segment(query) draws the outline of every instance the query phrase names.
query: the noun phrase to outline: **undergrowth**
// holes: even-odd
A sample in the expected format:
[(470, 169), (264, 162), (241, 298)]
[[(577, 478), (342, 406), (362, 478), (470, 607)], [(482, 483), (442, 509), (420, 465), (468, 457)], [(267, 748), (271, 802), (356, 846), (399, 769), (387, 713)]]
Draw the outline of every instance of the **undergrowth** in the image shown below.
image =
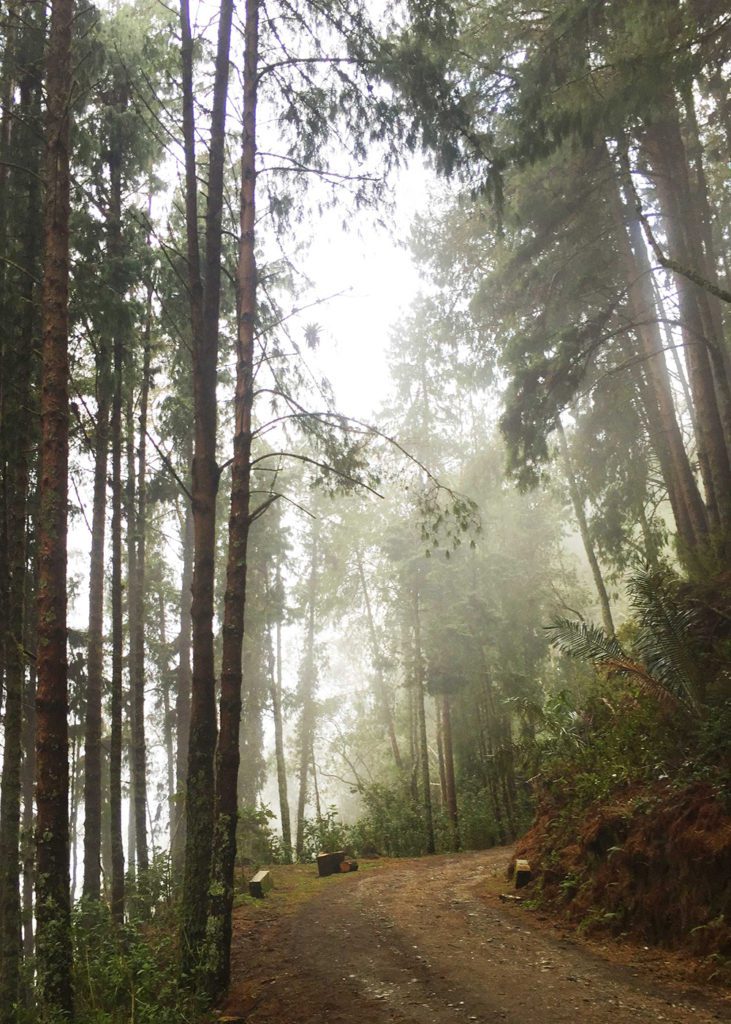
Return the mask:
[(528, 857), (537, 875), (530, 897), (536, 905), (555, 910), (587, 933), (599, 930), (636, 934), (645, 942), (689, 950), (705, 960), (708, 976), (728, 977), (731, 944), (731, 701), (719, 701), (698, 718), (676, 717), (625, 682), (608, 679), (583, 708), (564, 706), (572, 721), (571, 738), (543, 735), (539, 770), (533, 778), (538, 806), (534, 825), (518, 845), (516, 856)]
[[(179, 947), (179, 910), (172, 893), (167, 858), (157, 857), (150, 870), (143, 891), (130, 880), (128, 891), (129, 918), (121, 925), (113, 922), (109, 908), (104, 902), (80, 900), (72, 911), (74, 1024), (199, 1024), (204, 1019), (205, 1001), (181, 985)], [(43, 1005), (34, 1005), (30, 995), (27, 1006), (18, 1009), (17, 1024), (61, 1024)], [(33, 962), (29, 959), (26, 992), (33, 993)]]
[(76, 1020), (81, 1024), (121, 1024), (133, 1021), (137, 1024), (190, 1024), (201, 1020), (203, 1002), (181, 987), (177, 939), (179, 928), (177, 915), (173, 907), (159, 907), (150, 923), (127, 923), (121, 929), (114, 926), (105, 907), (82, 904), (76, 911), (74, 920)]

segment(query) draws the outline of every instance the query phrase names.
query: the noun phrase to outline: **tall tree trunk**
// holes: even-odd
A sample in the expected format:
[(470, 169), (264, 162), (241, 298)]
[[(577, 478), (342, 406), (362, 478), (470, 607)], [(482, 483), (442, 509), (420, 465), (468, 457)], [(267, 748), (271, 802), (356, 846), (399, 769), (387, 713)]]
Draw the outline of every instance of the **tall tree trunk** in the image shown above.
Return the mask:
[(170, 693), (169, 676), (167, 670), (167, 619), (164, 589), (161, 584), (158, 599), (158, 616), (159, 616), (164, 669), (161, 673), (161, 699), (163, 715), (163, 741), (166, 757), (167, 792), (168, 802), (168, 819), (170, 838), (170, 847), (172, 850), (172, 831), (175, 818), (176, 801), (175, 786), (175, 753), (173, 735), (173, 714), (170, 701)]
[(237, 814), (237, 784), (239, 764), (239, 735), (242, 701), (242, 664), (247, 575), (247, 554), (250, 523), (250, 495), (255, 327), (257, 296), (255, 245), (256, 131), (259, 0), (247, 0), (245, 11), (244, 100), (241, 175), (241, 235), (237, 277), (238, 293), (237, 369), (234, 408), (235, 420), (226, 584), (224, 602), (220, 710), (220, 727), (216, 760), (216, 796), (208, 935), (212, 938), (206, 961), (211, 965), (208, 991), (214, 996), (223, 993), (229, 984)]
[(505, 840), (513, 837), (514, 830), (509, 795), (504, 783), (505, 774), (503, 764), (506, 732), (505, 723), (505, 716), (502, 708), (498, 706), (494, 686), (491, 679), (487, 679), (486, 694), (489, 711), (491, 753), (492, 757), (492, 769), (491, 773), (496, 799), (501, 809), (501, 823)]
[(109, 733), (105, 733), (101, 741), (101, 784), (102, 790), (101, 813), (101, 834), (100, 855), (103, 899), (108, 903), (110, 899), (110, 884), (112, 875), (110, 813), (110, 758), (111, 754)]
[[(626, 344), (624, 349), (636, 391), (636, 411), (646, 433), (651, 447), (657, 460), (666, 489), (682, 552), (693, 553), (698, 543), (688, 510), (688, 506), (680, 487), (671, 455), (662, 426), (662, 418), (647, 366), (637, 363), (634, 345)], [(696, 485), (694, 487), (705, 519), (705, 510)]]
[(310, 570), (307, 605), (307, 622), (304, 657), (301, 671), (299, 691), (300, 706), (298, 794), (295, 853), (297, 860), (301, 860), (304, 850), (304, 828), (308, 789), (307, 783), (315, 724), (314, 700), (316, 683), (315, 640), (315, 622), (318, 580), (319, 534), (319, 522), (315, 521), (312, 528), (310, 559)]
[[(409, 784), (412, 803), (415, 809), (419, 803), (418, 780), (420, 762), (419, 755), (419, 723), (416, 707), (417, 699), (413, 678), (407, 688), (408, 695), (409, 727)], [(411, 626), (411, 615), (404, 614), (401, 624), (401, 646), (403, 651), (407, 651), (411, 645), (409, 630)]]
[(177, 744), (176, 751), (176, 774), (175, 805), (171, 841), (173, 875), (177, 879), (182, 876), (185, 848), (185, 794), (187, 777), (188, 739), (190, 724), (190, 700), (192, 675), (191, 658), (191, 589), (193, 569), (194, 538), (193, 529), (194, 523), (191, 505), (186, 498), (182, 535), (182, 568), (180, 610), (180, 632), (178, 642), (179, 659), (177, 672), (175, 713)]
[[(131, 746), (131, 737), (129, 738), (127, 753), (130, 770), (127, 815), (127, 876), (136, 885), (136, 822), (134, 792), (134, 776), (132, 770), (133, 752)], [(130, 913), (132, 908), (130, 905)]]
[[(281, 621), (278, 615), (275, 627), (276, 633), (276, 664), (270, 674), (271, 684), (271, 695), (274, 724), (278, 791), (284, 855), (284, 863), (292, 863), (292, 841), (285, 751), (282, 706), (282, 648)], [(278, 592), (281, 587), (281, 581), (278, 577)], [(277, 562), (277, 573), (279, 578), (280, 566)], [(271, 646), (271, 634), (268, 640)]]
[(23, 871), (22, 908), (22, 947), (25, 958), (29, 959), (34, 954), (34, 914), (33, 899), (34, 877), (34, 851), (33, 832), (34, 822), (33, 803), (35, 768), (35, 752), (34, 748), (36, 677), (35, 664), (30, 664), (25, 695), (26, 712), (23, 722), (23, 741), (24, 757), (22, 769), (22, 792), (23, 802), (21, 851)]
[(25, 215), (21, 230), (17, 272), (8, 272), (7, 284), (13, 291), (14, 316), (7, 316), (6, 329), (10, 328), (14, 351), (3, 362), (9, 371), (3, 403), (1, 427), (8, 444), (5, 461), (5, 530), (3, 538), (5, 598), (1, 628), (4, 638), (4, 742), (0, 791), (0, 1021), (11, 1023), (19, 997), (21, 914), (19, 856), (21, 829), (21, 767), (24, 731), (26, 758), (31, 738), (24, 729), (23, 702), (26, 688), (25, 641), (27, 634), (27, 608), (28, 585), (26, 540), (29, 506), (28, 495), (33, 416), (31, 391), (36, 361), (34, 354), (36, 323), (34, 278), (37, 270), (39, 190), (37, 180), (39, 156), (32, 130), (24, 122), (38, 112), (38, 68), (33, 60), (33, 51), (21, 40), (19, 59), (26, 64), (19, 85), (20, 102), (18, 116), (22, 126), (14, 133), (20, 157), (27, 162), (28, 173), (19, 183), (18, 197)]
[[(102, 720), (104, 593), (107, 472), (110, 425), (109, 420), (113, 389), (112, 370), (112, 342), (107, 332), (103, 330), (97, 355), (97, 412), (95, 428), (95, 461), (90, 568), (87, 702), (85, 728), (85, 767), (84, 804), (85, 810), (83, 895), (89, 899), (99, 899), (101, 889), (102, 775), (101, 754)], [(106, 222), (107, 250), (110, 266), (110, 278), (116, 302), (123, 288), (120, 281), (122, 250), (122, 177), (123, 143), (118, 123), (110, 130), (108, 163), (110, 186), (110, 198)], [(127, 106), (126, 86), (116, 90), (114, 101), (118, 116)]]
[(70, 750), (71, 757), (70, 762), (70, 800), (69, 823), (71, 862), (71, 887), (72, 901), (77, 887), (78, 856), (79, 810), (79, 793), (81, 786), (79, 758), (79, 745), (76, 728), (71, 735)]
[(594, 548), (586, 519), (584, 504), (573, 467), (565, 434), (560, 418), (555, 421), (560, 450), (568, 483), (571, 500), (587, 560), (591, 570), (594, 583), (599, 599), (604, 629), (608, 636), (614, 636), (614, 627), (609, 597)]
[(447, 791), (446, 772), (445, 768), (442, 723), (440, 708), (440, 699), (438, 695), (434, 695), (434, 706), (436, 729), (437, 753), (440, 788), (441, 807), (446, 809), (447, 803)]
[[(16, 58), (17, 13), (14, 9), (15, 4), (7, 4), (4, 26), (4, 41), (0, 87), (0, 251), (7, 252), (9, 211), (8, 194), (8, 182), (10, 174), (11, 149), (10, 145), (12, 129), (16, 116), (14, 108), (14, 90), (20, 61)], [(4, 264), (0, 268), (0, 310), (4, 315), (6, 302), (9, 297), (6, 290), (8, 266)], [(0, 383), (0, 416), (3, 416), (5, 389)], [(5, 338), (0, 340), (0, 352), (4, 358), (6, 352)]]
[(451, 829), (454, 849), (458, 850), (460, 845), (459, 823), (452, 732), (451, 706), (449, 694), (443, 693), (441, 701), (441, 713), (445, 768), (446, 782), (446, 803)]
[[(646, 408), (651, 419), (658, 419), (651, 440), (657, 452), (670, 498), (682, 546), (691, 553), (703, 544), (708, 531), (708, 518), (684, 446), (677, 420), (657, 316), (651, 278), (651, 268), (638, 219), (626, 208), (616, 184), (612, 182), (610, 189), (610, 200), (621, 261), (627, 283), (630, 309), (642, 347), (644, 358), (644, 374), (649, 392)], [(623, 182), (628, 172), (626, 158), (621, 156)]]
[(119, 329), (114, 341), (114, 370), (111, 439), (112, 465), (112, 505), (111, 528), (112, 564), (111, 595), (112, 643), (110, 763), (110, 816), (111, 874), (111, 910), (114, 921), (118, 924), (123, 923), (125, 904), (125, 870), (122, 821), (123, 671), (123, 606), (122, 583), (122, 400), (123, 378), (123, 340)]
[[(685, 129), (688, 140), (687, 151), (689, 166), (689, 188), (693, 206), (693, 211), (686, 211), (686, 220), (695, 221), (689, 225), (695, 238), (696, 250), (702, 255), (701, 274), (714, 285), (719, 286), (718, 266), (713, 230), (714, 219), (704, 162), (703, 149), (692, 87), (684, 86), (682, 90), (686, 119)], [(727, 452), (731, 452), (731, 358), (724, 334), (724, 315), (721, 300), (706, 289), (699, 291), (698, 296), (707, 337), (711, 339), (709, 346), (709, 356), (711, 361), (719, 404), (719, 411), (724, 429)]]
[[(23, 871), (22, 904), (22, 943), (23, 953), (27, 962), (34, 954), (34, 893), (35, 863), (34, 822), (34, 790), (36, 769), (35, 756), (35, 732), (36, 662), (32, 658), (29, 663), (24, 700), (24, 709), (22, 735), (23, 751), (22, 776), (22, 797), (23, 801), (21, 847)], [(31, 650), (37, 636), (37, 607), (34, 599), (37, 592), (37, 566), (35, 545), (32, 541), (35, 531), (31, 527), (27, 543), (28, 569), (26, 573), (26, 605), (27, 611), (25, 623), (26, 649)], [(32, 524), (37, 521), (37, 492), (29, 500), (29, 517)], [(25, 1002), (28, 1009), (33, 1009), (33, 990), (30, 982), (26, 987)]]
[(319, 825), (323, 819), (317, 774), (317, 768), (314, 749), (314, 741), (310, 753), (310, 758), (315, 804), (316, 819)]
[[(4, 629), (8, 640), (6, 649), (2, 776), (0, 788), (0, 1021), (10, 1024), (19, 996), (20, 966), (20, 907), (19, 864), (22, 728), (23, 713), (22, 706), (25, 680), (24, 625), (26, 552), (25, 547), (25, 520), (28, 483), (27, 433), (28, 415), (25, 407), (15, 420), (21, 436), (15, 438), (17, 448), (14, 458), (9, 463), (10, 489), (7, 516), (7, 547), (8, 581)], [(18, 379), (19, 396), (27, 400), (29, 388)], [(31, 358), (29, 350), (20, 362), (30, 366)]]
[(495, 710), (492, 692), (492, 684), (486, 670), (482, 690), (482, 698), (479, 702), (481, 724), (480, 731), (480, 744), (485, 785), (489, 794), (499, 839), (502, 843), (507, 837), (507, 832), (505, 827), (503, 810), (498, 792), (495, 765), (495, 749), (493, 736), (495, 727)]
[(652, 531), (651, 524), (649, 520), (644, 506), (644, 502), (640, 501), (637, 508), (637, 516), (642, 533), (644, 550), (644, 557), (647, 564), (651, 566), (653, 570), (658, 571), (660, 566), (659, 559), (660, 552), (657, 538)]
[(95, 460), (89, 590), (89, 618), (87, 660), (87, 693), (85, 727), (84, 826), (84, 861), (83, 896), (88, 899), (99, 900), (101, 893), (101, 841), (102, 775), (101, 752), (103, 669), (103, 646), (106, 502), (110, 398), (111, 382), (110, 378), (111, 362), (107, 336), (103, 333), (97, 358), (97, 405), (95, 431)]
[[(0, 252), (8, 253), (8, 190), (11, 124), (16, 114), (13, 103), (15, 82), (17, 75), (13, 50), (14, 25), (11, 18), (7, 16), (4, 28), (2, 66), (0, 70), (0, 250)], [(1, 331), (0, 336), (0, 624), (6, 621), (7, 566), (6, 551), (6, 509), (10, 485), (7, 463), (10, 447), (6, 426), (9, 422), (7, 403), (9, 384), (13, 376), (12, 364), (14, 340), (9, 332)], [(7, 287), (7, 275), (9, 268), (5, 259), (0, 267), (0, 315), (4, 323), (9, 314), (9, 302), (12, 292)], [(4, 628), (0, 628), (0, 712), (4, 693), (6, 635)]]
[(388, 696), (387, 686), (384, 678), (377, 634), (360, 550), (358, 548), (356, 555), (358, 569), (366, 612), (371, 650), (371, 656), (377, 683), (376, 694), (383, 720), (387, 730), (392, 754), (398, 772), (403, 773), (403, 763), (396, 734), (393, 716)]
[(138, 606), (139, 591), (136, 582), (138, 573), (136, 532), (137, 528), (136, 500), (137, 480), (135, 453), (134, 405), (135, 401), (135, 369), (131, 337), (128, 337), (125, 365), (125, 438), (126, 460), (125, 500), (126, 540), (126, 587), (128, 656), (127, 660), (128, 694), (127, 699), (129, 726), (127, 737), (127, 755), (129, 767), (129, 795), (127, 841), (127, 874), (136, 881), (137, 867), (137, 763), (135, 746), (136, 728), (135, 716), (137, 707), (135, 669), (135, 645), (139, 632), (138, 623), (142, 613)]
[(47, 59), (44, 186), (44, 254), (41, 305), (42, 332), (41, 419), (38, 544), (38, 626), (36, 723), (37, 785), (37, 873), (36, 877), (37, 965), (39, 991), (43, 1005), (63, 1019), (73, 1017), (69, 874), (68, 767), (67, 591), (66, 586), (69, 410), (68, 399), (68, 314), (70, 185), (69, 170), (71, 71), (71, 39), (74, 10), (73, 0), (52, 0)]
[[(111, 275), (115, 297), (120, 295), (112, 344), (111, 447), (112, 474), (111, 495), (111, 623), (112, 641), (109, 785), (109, 839), (111, 862), (111, 880), (110, 889), (112, 918), (118, 925), (124, 920), (125, 898), (125, 872), (122, 817), (123, 675), (123, 636), (122, 535), (123, 501), (122, 464), (122, 425), (124, 378), (125, 344), (128, 340), (128, 317), (121, 297), (123, 290), (122, 262), (124, 255), (122, 228), (122, 143), (118, 134), (114, 131), (109, 155), (110, 201), (107, 223), (107, 248), (111, 265)], [(122, 111), (127, 105), (126, 87), (121, 86), (116, 98), (116, 106)]]
[(192, 584), (192, 610), (193, 657), (186, 797), (186, 843), (182, 909), (182, 974), (189, 977), (196, 970), (206, 931), (214, 820), (214, 762), (217, 730), (213, 633), (214, 598), (216, 497), (219, 479), (216, 451), (218, 335), (222, 252), (223, 177), (225, 150), (225, 126), (229, 73), (229, 57), (233, 0), (221, 0), (210, 135), (205, 244), (205, 278), (202, 274), (198, 229), (198, 212), (193, 83), (193, 42), (190, 29), (189, 0), (181, 0), (183, 95), (183, 128), (186, 177), (186, 222), (193, 354), (194, 452), (192, 470), (192, 501), (194, 521), (194, 564)]
[(681, 389), (693, 430), (697, 435), (697, 427), (694, 406), (685, 370), (669, 323), (665, 306), (661, 292), (655, 280), (653, 280), (653, 296), (662, 326), (662, 333), (666, 350), (671, 353), (676, 376)]
[[(731, 419), (731, 404), (728, 400), (728, 381), (719, 348), (720, 340), (714, 337), (713, 319), (708, 309), (709, 296), (705, 291), (682, 275), (675, 275), (691, 389), (693, 393), (698, 431), (697, 442), (707, 504), (712, 525), (719, 527), (726, 537), (731, 533), (731, 465), (725, 437), (731, 434), (731, 423), (724, 431), (724, 418)], [(694, 269), (704, 268), (705, 260), (696, 230), (694, 206), (690, 189), (687, 158), (673, 100), (668, 102), (663, 118), (648, 129), (645, 136), (645, 147), (655, 174), (655, 183), (663, 213), (671, 257), (679, 263)]]
[[(147, 786), (145, 726), (145, 654), (144, 637), (145, 615), (146, 495), (146, 452), (148, 407), (150, 380), (151, 344), (152, 287), (148, 290), (139, 414), (139, 438), (137, 452), (137, 497), (131, 504), (131, 520), (127, 528), (131, 531), (131, 542), (134, 547), (134, 574), (129, 581), (130, 601), (130, 696), (132, 712), (131, 717), (131, 771), (133, 778), (136, 854), (139, 875), (138, 884), (144, 888), (146, 874), (149, 869), (147, 838)], [(135, 428), (130, 424), (132, 440)], [(134, 458), (130, 469), (134, 474)]]
[[(242, 702), (239, 733), (239, 762), (237, 792), (237, 802), (240, 807), (256, 807), (265, 776), (263, 720), (265, 699), (266, 649), (265, 627), (263, 621), (251, 626), (247, 625), (242, 655), (242, 677), (245, 684), (242, 693)], [(255, 580), (249, 575), (246, 588), (249, 596)]]
[(413, 681), (418, 721), (419, 757), (421, 776), (422, 796), (426, 849), (427, 854), (435, 854), (435, 839), (432, 807), (428, 744), (426, 723), (424, 666), (422, 652), (420, 603), (418, 590), (413, 591), (414, 656), (414, 670)]

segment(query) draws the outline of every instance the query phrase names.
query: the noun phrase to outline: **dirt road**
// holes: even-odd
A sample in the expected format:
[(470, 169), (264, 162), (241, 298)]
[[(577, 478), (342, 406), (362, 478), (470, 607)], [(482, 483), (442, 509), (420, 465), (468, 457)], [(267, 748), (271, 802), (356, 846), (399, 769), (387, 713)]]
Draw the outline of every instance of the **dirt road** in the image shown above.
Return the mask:
[(376, 863), (357, 873), (317, 881), (314, 868), (274, 868), (275, 894), (255, 907), (248, 902), (238, 911), (233, 958), (234, 980), (224, 1013), (254, 1024), (445, 1024), (449, 1022), (488, 1024), (619, 1024), (643, 1021), (691, 1024), (731, 1019), (731, 996), (724, 990), (708, 990), (673, 979), (672, 968), (633, 963), (627, 954), (597, 951), (539, 923), (522, 908), (504, 906), (497, 897), (508, 856), (507, 850)]

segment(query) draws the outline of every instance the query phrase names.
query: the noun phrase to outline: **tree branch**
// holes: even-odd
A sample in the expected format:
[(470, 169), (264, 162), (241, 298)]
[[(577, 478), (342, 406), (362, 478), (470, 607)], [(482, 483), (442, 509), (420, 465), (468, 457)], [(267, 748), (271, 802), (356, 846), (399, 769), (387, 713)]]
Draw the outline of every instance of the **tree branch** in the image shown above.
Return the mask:
[(146, 430), (146, 435), (155, 448), (156, 451), (165, 466), (183, 492), (192, 503), (193, 500), (192, 495), (176, 471), (169, 458), (162, 450), (150, 432)]
[(269, 507), (282, 496), (278, 493), (274, 493), (267, 499), (260, 504), (254, 511), (249, 514), (248, 519), (249, 525), (256, 521), (260, 516), (264, 514)]
[(252, 468), (259, 463), (270, 458), (290, 458), (319, 468), (328, 473), (332, 473), (357, 487), (361, 487), (383, 500), (384, 496), (364, 481), (358, 479), (328, 464), (303, 454), (286, 451), (274, 451), (265, 453), (252, 460), (251, 464)]
[(648, 219), (643, 210), (640, 198), (633, 182), (631, 185), (634, 196), (636, 213), (640, 222), (649, 245), (658, 263), (664, 268), (684, 277), (726, 303), (731, 303), (731, 292), (715, 284), (703, 275), (692, 269), (684, 266), (680, 263), (664, 254), (660, 245), (655, 236)]

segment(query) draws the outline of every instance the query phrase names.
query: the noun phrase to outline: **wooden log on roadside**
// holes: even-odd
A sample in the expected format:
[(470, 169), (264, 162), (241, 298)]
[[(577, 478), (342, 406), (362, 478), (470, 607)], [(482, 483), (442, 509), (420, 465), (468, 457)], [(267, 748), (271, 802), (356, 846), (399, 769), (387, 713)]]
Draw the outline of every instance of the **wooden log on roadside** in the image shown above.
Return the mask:
[(532, 874), (529, 862), (524, 859), (519, 859), (516, 861), (515, 874), (515, 888), (518, 889), (528, 884), (532, 878)]
[(249, 881), (249, 893), (252, 897), (259, 898), (264, 898), (267, 892), (273, 888), (273, 881), (270, 871), (261, 870)]
[(325, 877), (341, 871), (340, 866), (345, 859), (345, 855), (344, 851), (329, 853), (320, 853), (317, 857), (318, 877)]

